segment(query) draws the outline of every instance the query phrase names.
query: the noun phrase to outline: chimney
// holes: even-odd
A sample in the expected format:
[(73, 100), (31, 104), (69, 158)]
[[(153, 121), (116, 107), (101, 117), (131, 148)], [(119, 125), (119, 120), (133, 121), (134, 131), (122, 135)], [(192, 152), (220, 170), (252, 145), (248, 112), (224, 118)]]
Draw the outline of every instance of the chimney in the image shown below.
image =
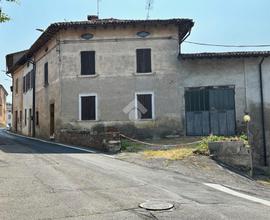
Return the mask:
[(91, 21), (98, 20), (98, 16), (96, 15), (88, 15), (87, 18), (88, 21)]

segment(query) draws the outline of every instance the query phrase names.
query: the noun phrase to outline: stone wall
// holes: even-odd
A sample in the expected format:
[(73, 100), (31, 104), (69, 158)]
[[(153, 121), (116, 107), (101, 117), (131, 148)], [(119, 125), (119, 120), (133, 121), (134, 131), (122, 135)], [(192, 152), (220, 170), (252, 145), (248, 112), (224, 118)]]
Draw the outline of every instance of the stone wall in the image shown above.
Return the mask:
[(233, 141), (231, 142), (210, 142), (208, 146), (209, 146), (210, 155), (215, 159), (224, 163), (231, 166), (239, 168), (246, 171), (250, 170), (251, 166), (251, 153), (250, 148), (249, 148), (242, 142)]
[(62, 129), (58, 134), (57, 140), (63, 143), (80, 146), (93, 148), (98, 150), (101, 151), (111, 153), (116, 153), (120, 151), (121, 147), (120, 137), (120, 133), (116, 131), (113, 129), (107, 129), (102, 131), (92, 130), (68, 130)]

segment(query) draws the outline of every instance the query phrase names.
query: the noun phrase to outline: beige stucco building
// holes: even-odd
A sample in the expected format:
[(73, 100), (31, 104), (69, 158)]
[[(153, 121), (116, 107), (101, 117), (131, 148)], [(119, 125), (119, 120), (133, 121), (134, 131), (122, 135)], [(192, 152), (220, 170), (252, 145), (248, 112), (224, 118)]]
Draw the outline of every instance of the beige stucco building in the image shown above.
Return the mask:
[(0, 84), (0, 127), (6, 126), (6, 97), (8, 94), (4, 87)]
[(146, 138), (153, 138), (171, 135), (207, 135), (213, 133), (219, 135), (233, 135), (243, 132), (245, 128), (242, 119), (246, 111), (251, 114), (252, 120), (251, 125), (252, 141), (256, 149), (255, 155), (257, 163), (264, 164), (269, 160), (270, 142), (270, 124), (269, 120), (270, 98), (269, 90), (270, 74), (270, 52), (209, 53), (201, 54), (181, 54), (181, 43), (189, 34), (194, 24), (192, 20), (186, 19), (152, 20), (132, 20), (100, 19), (90, 15), (87, 21), (77, 22), (67, 22), (51, 24), (29, 50), (7, 55), (7, 67), (13, 78), (13, 127), (14, 131), (28, 135), (33, 135), (44, 138), (54, 138), (60, 141), (68, 139), (71, 131), (89, 130), (95, 132), (109, 126), (118, 128), (123, 133), (134, 136)]

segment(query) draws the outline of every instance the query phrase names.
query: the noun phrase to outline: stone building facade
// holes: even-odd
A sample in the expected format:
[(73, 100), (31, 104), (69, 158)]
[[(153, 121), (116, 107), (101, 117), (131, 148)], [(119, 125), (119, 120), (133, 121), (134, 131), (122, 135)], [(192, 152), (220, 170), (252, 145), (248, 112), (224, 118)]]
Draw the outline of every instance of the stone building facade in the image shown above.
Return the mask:
[[(64, 141), (79, 131), (90, 131), (95, 134), (108, 128), (114, 128), (127, 135), (145, 138), (156, 138), (171, 135), (207, 135), (212, 133), (220, 135), (233, 135), (243, 132), (245, 127), (242, 121), (245, 112), (249, 112), (253, 119), (250, 126), (256, 151), (255, 157), (261, 165), (269, 158), (270, 142), (269, 107), (270, 103), (269, 84), (269, 52), (224, 53), (214, 54), (181, 54), (181, 43), (189, 35), (194, 21), (187, 19), (152, 20), (133, 20), (99, 19), (94, 16), (89, 16), (88, 21), (80, 22), (66, 22), (52, 24), (31, 47), (28, 51), (16, 53), (17, 58), (15, 63), (14, 54), (7, 55), (8, 70), (13, 76), (13, 130), (28, 135), (33, 135), (43, 138), (54, 138), (59, 141)], [(262, 127), (262, 116), (264, 116), (264, 129)], [(263, 112), (261, 99), (263, 93)], [(263, 77), (262, 84), (259, 77)]]
[(2, 127), (6, 125), (6, 97), (8, 94), (4, 87), (0, 84), (0, 127)]

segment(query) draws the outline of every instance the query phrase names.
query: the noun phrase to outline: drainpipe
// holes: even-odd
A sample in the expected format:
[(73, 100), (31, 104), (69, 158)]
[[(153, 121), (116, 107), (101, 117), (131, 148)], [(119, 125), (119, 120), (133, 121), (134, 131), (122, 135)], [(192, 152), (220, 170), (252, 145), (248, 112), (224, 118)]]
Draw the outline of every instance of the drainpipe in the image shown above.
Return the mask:
[(261, 108), (261, 114), (262, 132), (263, 142), (264, 160), (264, 166), (266, 166), (268, 165), (267, 160), (267, 152), (266, 143), (265, 126), (265, 118), (264, 103), (264, 99), (263, 84), (262, 67), (262, 65), (265, 59), (265, 57), (263, 57), (259, 64), (259, 72), (260, 90)]
[[(190, 27), (188, 32), (182, 40), (180, 40), (179, 45), (179, 57), (181, 53), (181, 44), (190, 36), (191, 32), (191, 28)], [(179, 32), (180, 32), (180, 31), (179, 30)]]
[(36, 82), (35, 84), (36, 80), (36, 64), (37, 63), (33, 62), (33, 80), (32, 78), (33, 82), (32, 80), (33, 86), (33, 105), (32, 103), (33, 107), (32, 105), (33, 111), (32, 115), (33, 114), (32, 118), (33, 116), (32, 124), (33, 122), (32, 136), (35, 137), (36, 121), (36, 100), (35, 96), (36, 92), (36, 84), (35, 86)]
[(33, 75), (32, 82), (33, 87), (32, 104), (32, 137), (35, 137), (35, 129), (36, 127), (35, 126), (36, 116), (35, 103), (36, 105), (35, 100), (36, 102), (35, 95), (36, 87), (35, 83), (36, 75), (36, 62), (34, 60), (30, 60), (27, 62), (30, 62), (33, 66), (33, 72), (32, 77)]

